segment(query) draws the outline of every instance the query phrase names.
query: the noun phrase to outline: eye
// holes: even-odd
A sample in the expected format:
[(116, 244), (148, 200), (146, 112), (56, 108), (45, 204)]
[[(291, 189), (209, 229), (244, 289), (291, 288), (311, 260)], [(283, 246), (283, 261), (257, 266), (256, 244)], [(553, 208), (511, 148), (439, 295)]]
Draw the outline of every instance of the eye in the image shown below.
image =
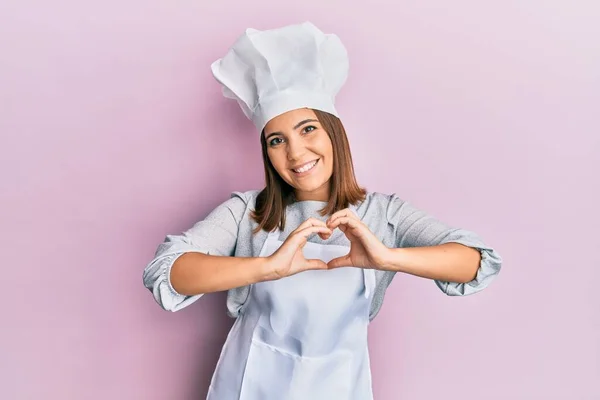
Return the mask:
[(269, 146), (273, 147), (274, 146), (281, 143), (284, 140), (280, 137), (275, 137), (269, 141)]
[(310, 133), (310, 132), (315, 130), (318, 129), (314, 126), (310, 125), (308, 126), (307, 126), (302, 130), (306, 133)]

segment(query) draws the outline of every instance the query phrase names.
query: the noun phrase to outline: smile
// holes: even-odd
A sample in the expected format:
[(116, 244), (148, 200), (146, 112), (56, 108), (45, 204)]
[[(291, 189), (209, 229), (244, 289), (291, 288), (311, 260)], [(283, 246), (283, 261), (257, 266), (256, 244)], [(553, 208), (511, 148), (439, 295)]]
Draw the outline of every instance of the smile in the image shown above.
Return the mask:
[(318, 160), (318, 159), (305, 164), (299, 168), (295, 169), (293, 169), (291, 170), (297, 174), (302, 174), (307, 172), (313, 169), (316, 164), (317, 164)]

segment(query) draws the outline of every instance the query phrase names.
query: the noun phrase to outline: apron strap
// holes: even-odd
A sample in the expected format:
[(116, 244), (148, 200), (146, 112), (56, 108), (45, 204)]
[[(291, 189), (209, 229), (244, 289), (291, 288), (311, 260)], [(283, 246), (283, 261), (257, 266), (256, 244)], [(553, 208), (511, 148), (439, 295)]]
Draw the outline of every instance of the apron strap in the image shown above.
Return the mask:
[(370, 298), (371, 293), (375, 292), (376, 282), (375, 270), (371, 269), (363, 269), (364, 279), (365, 290), (364, 295), (366, 298)]
[(274, 241), (278, 241), (281, 234), (281, 230), (278, 227), (273, 230), (274, 231), (269, 232), (267, 239), (267, 240)]

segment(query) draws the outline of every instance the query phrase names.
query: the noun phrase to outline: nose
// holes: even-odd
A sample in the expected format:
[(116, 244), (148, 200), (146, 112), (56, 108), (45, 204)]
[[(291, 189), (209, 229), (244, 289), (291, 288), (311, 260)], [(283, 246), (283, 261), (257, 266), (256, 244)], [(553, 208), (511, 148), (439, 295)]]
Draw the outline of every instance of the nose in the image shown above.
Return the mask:
[(297, 138), (291, 138), (288, 140), (287, 153), (287, 157), (289, 161), (294, 161), (301, 160), (306, 150), (304, 143), (301, 139)]

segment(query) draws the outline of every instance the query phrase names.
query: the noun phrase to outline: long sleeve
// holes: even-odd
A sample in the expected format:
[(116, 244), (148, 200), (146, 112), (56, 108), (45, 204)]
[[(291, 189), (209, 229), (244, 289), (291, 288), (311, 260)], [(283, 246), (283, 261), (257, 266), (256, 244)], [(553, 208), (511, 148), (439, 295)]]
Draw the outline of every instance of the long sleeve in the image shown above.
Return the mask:
[(199, 252), (212, 255), (233, 256), (237, 241), (239, 223), (246, 209), (246, 200), (243, 193), (234, 192), (230, 199), (218, 206), (203, 220), (196, 223), (188, 230), (178, 235), (167, 235), (164, 241), (158, 247), (152, 260), (145, 268), (143, 274), (143, 285), (151, 291), (157, 303), (165, 310), (174, 312), (184, 308), (198, 300), (202, 295), (188, 296), (178, 293), (173, 287), (170, 280), (171, 269), (176, 259), (183, 254), (189, 252)]
[(484, 243), (482, 239), (475, 233), (467, 230), (450, 227), (392, 194), (387, 211), (388, 223), (393, 226), (396, 243), (396, 247), (417, 247), (432, 246), (455, 242), (478, 250), (481, 255), (481, 261), (475, 279), (466, 283), (449, 282), (434, 280), (437, 286), (446, 294), (452, 296), (460, 296), (473, 294), (482, 290), (488, 286), (498, 274), (501, 268), (502, 260), (498, 253), (492, 248)]

